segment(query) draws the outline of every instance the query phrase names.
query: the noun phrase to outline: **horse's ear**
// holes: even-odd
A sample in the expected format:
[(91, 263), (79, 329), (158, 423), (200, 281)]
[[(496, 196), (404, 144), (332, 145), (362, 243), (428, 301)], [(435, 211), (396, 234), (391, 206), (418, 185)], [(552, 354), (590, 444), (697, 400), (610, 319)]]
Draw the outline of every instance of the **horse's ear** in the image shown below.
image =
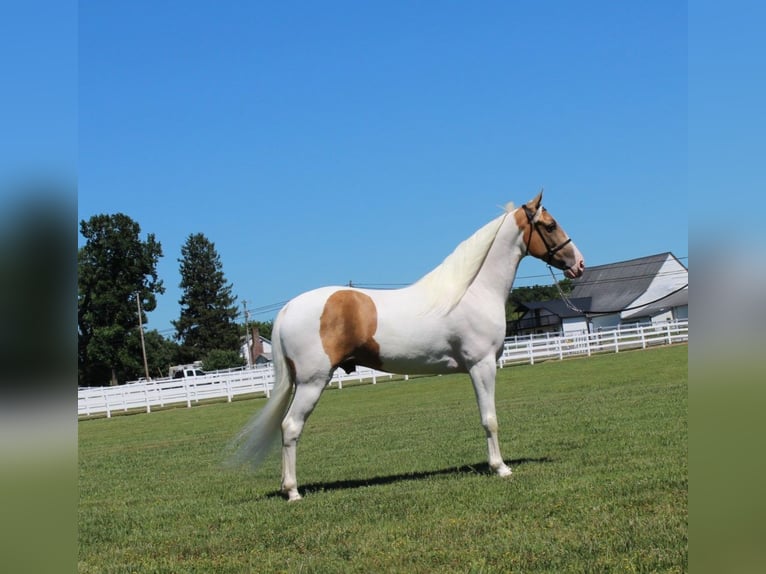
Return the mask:
[(527, 203), (527, 207), (534, 212), (537, 212), (540, 207), (542, 203), (543, 190), (542, 187), (538, 195)]

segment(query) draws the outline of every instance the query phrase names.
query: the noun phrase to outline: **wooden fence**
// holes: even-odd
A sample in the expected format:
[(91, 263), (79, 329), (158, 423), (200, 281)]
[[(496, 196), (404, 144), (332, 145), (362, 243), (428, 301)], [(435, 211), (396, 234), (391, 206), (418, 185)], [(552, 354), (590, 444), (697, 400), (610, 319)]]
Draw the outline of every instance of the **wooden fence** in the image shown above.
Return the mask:
[[(118, 386), (79, 388), (78, 393), (78, 416), (87, 417), (95, 415), (111, 417), (114, 413), (139, 411), (151, 412), (152, 407), (184, 404), (188, 407), (207, 399), (225, 399), (230, 402), (236, 396), (250, 394), (262, 394), (268, 397), (274, 383), (274, 373), (271, 364), (264, 367), (224, 370), (190, 378), (176, 379), (160, 379), (147, 382), (136, 382)], [(589, 356), (595, 353), (613, 352), (688, 341), (688, 319), (664, 324), (643, 325), (593, 333), (551, 333), (506, 339), (498, 364), (501, 368), (508, 365), (523, 364), (575, 356)], [(381, 378), (393, 378), (392, 374), (361, 367), (354, 373), (346, 374), (340, 369), (335, 371), (330, 383), (342, 388), (346, 381), (369, 381), (374, 384)]]

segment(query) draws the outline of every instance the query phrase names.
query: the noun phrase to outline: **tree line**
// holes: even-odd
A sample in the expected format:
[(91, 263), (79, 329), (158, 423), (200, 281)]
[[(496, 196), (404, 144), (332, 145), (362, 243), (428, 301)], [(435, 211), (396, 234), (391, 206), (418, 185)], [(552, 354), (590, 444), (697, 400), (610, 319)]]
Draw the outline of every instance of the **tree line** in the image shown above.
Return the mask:
[(565, 278), (558, 282), (558, 288), (555, 284), (551, 285), (541, 285), (525, 286), (512, 289), (509, 297), (506, 303), (506, 321), (519, 320), (524, 313), (523, 304), (535, 301), (545, 301), (559, 299), (561, 296), (559, 290), (569, 297), (573, 287), (571, 279)]
[[(181, 295), (179, 319), (171, 321), (176, 332), (168, 339), (155, 330), (142, 331), (142, 325), (147, 322), (146, 313), (156, 309), (156, 296), (165, 292), (163, 281), (157, 274), (157, 265), (163, 253), (160, 243), (151, 232), (142, 239), (140, 225), (124, 213), (97, 215), (80, 222), (79, 230), (86, 242), (78, 251), (78, 381), (80, 386), (97, 386), (123, 383), (145, 376), (141, 336), (146, 353), (146, 367), (151, 378), (167, 376), (170, 366), (202, 360), (204, 369), (211, 370), (244, 365), (239, 351), (246, 329), (244, 322), (237, 323), (238, 310), (232, 284), (226, 280), (215, 245), (201, 233), (190, 234), (181, 249), (179, 264)], [(559, 298), (556, 285), (513, 288), (506, 306), (506, 319), (513, 320), (520, 316), (519, 303)], [(272, 322), (253, 322), (248, 325), (257, 327), (263, 337), (271, 338)], [(571, 280), (565, 279), (558, 284), (566, 294), (571, 292)]]
[[(163, 253), (160, 243), (151, 232), (141, 239), (140, 225), (124, 213), (96, 215), (80, 222), (79, 230), (86, 242), (78, 251), (78, 385), (96, 386), (122, 383), (145, 376), (141, 336), (146, 353), (146, 366), (152, 378), (167, 376), (170, 365), (202, 360), (203, 368), (211, 370), (244, 365), (239, 351), (246, 324), (237, 322), (238, 310), (232, 284), (227, 281), (215, 245), (202, 233), (190, 234), (182, 247), (179, 262), (181, 295), (179, 318), (171, 322), (176, 332), (168, 339), (155, 330), (141, 331), (139, 327), (147, 322), (146, 315), (157, 307), (156, 296), (165, 292), (163, 281), (157, 274), (157, 265)], [(249, 322), (250, 329), (255, 325), (265, 338), (271, 336), (271, 322)]]

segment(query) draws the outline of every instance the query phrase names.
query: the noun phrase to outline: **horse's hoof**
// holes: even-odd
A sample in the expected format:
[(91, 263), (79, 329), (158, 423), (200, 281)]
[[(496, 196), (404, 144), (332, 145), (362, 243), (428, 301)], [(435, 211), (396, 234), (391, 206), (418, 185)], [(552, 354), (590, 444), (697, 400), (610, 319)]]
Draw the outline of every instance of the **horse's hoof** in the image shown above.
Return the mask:
[(302, 496), (299, 494), (297, 490), (293, 491), (291, 491), (287, 493), (288, 502), (293, 502), (297, 501), (302, 500)]
[(511, 470), (507, 465), (503, 465), (496, 470), (497, 475), (501, 477), (507, 477), (512, 475), (512, 471)]

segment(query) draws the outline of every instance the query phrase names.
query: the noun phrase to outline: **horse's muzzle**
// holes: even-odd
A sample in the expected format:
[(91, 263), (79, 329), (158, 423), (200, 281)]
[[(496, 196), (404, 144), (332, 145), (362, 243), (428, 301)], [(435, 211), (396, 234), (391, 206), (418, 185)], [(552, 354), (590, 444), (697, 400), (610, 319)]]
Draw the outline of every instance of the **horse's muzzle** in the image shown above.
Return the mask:
[(576, 264), (564, 270), (564, 275), (568, 278), (573, 279), (582, 276), (585, 268), (584, 258), (579, 257)]

